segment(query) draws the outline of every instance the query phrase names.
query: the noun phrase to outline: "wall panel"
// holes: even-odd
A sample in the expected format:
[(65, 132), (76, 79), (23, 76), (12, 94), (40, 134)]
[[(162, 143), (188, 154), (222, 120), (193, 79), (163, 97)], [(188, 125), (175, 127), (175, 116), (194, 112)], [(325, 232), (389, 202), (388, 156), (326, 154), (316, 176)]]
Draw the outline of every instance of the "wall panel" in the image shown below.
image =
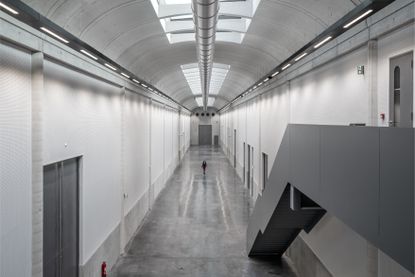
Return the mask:
[(32, 212), (31, 159), (31, 54), (2, 43), (0, 43), (0, 276), (17, 277), (26, 277), (31, 276), (32, 227), (31, 216)]

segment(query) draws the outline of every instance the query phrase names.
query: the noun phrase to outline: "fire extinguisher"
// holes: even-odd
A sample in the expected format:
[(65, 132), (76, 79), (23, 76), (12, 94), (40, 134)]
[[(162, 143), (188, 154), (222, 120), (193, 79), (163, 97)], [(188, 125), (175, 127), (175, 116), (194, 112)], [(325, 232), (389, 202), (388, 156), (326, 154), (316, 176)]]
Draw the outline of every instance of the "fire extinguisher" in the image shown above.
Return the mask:
[(104, 261), (101, 266), (101, 277), (107, 277), (107, 265), (105, 261)]

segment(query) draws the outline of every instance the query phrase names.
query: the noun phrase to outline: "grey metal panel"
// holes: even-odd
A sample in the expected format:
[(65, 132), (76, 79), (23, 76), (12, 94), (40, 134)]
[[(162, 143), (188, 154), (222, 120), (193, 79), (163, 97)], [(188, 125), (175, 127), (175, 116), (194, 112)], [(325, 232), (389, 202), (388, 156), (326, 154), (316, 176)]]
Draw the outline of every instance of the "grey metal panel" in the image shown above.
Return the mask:
[(376, 243), (378, 234), (378, 226), (379, 172), (379, 128), (345, 127), (319, 127), (321, 131), (321, 171), (322, 177), (320, 205), (334, 215), (374, 243)]
[(212, 125), (199, 125), (199, 145), (212, 145)]
[(58, 165), (55, 164), (44, 167), (44, 175), (43, 204), (44, 202), (43, 211), (43, 277), (54, 277), (59, 276), (59, 270), (58, 266), (59, 260), (59, 197), (58, 171), (57, 166)]
[(296, 125), (290, 133), (290, 155), (291, 159), (290, 174), (291, 178), (290, 179), (291, 183), (297, 187), (301, 187), (302, 191), (310, 197), (318, 201), (320, 198), (319, 194), (320, 174), (320, 129), (310, 125)]
[(380, 209), (380, 234), (381, 248), (387, 253), (393, 253), (393, 257), (398, 260), (406, 268), (412, 272), (414, 271), (414, 248), (407, 245), (414, 246), (414, 225), (408, 223), (413, 222), (414, 216), (414, 133), (413, 129), (399, 128), (385, 128), (380, 130), (381, 134), (380, 149)]
[(62, 268), (62, 277), (78, 277), (78, 200), (78, 164), (77, 159), (72, 159), (63, 162), (62, 173), (62, 181), (61, 185), (62, 195), (61, 199), (62, 213)]
[[(415, 149), (415, 129), (392, 128), (288, 125), (271, 172), (268, 184), (263, 193), (257, 200), (248, 226), (247, 237), (248, 253), (253, 248), (257, 253), (261, 252), (260, 245), (272, 245), (264, 240), (276, 238), (270, 234), (265, 234), (277, 226), (286, 226), (289, 222), (277, 222), (295, 220), (279, 213), (277, 207), (283, 199), (282, 193), (289, 183), (302, 192), (315, 201), (328, 212), (341, 220), (356, 232), (413, 273), (414, 271), (414, 193), (415, 167), (414, 163)], [(307, 138), (314, 141), (316, 134), (320, 134), (319, 140), (321, 153), (317, 155), (311, 147), (316, 148), (315, 143), (306, 142)], [(314, 181), (316, 174), (313, 170), (321, 172), (321, 182), (315, 186), (308, 186), (307, 178)], [(292, 227), (292, 234), (298, 232)], [(313, 169), (306, 168), (308, 163)], [(285, 242), (279, 242), (274, 245), (280, 245)], [(317, 195), (314, 199), (311, 195)]]

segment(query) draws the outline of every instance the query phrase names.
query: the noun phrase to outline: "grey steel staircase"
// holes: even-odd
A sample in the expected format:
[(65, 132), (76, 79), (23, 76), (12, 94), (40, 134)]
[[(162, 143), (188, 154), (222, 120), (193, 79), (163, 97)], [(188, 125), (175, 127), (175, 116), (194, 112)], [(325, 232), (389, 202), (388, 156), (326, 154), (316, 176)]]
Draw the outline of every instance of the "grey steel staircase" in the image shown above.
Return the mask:
[(269, 255), (282, 255), (302, 229), (309, 232), (326, 212), (336, 217), (408, 270), (414, 274), (414, 179), (415, 133), (413, 128), (389, 128), (301, 125), (288, 125), (279, 149), (265, 190), (257, 200), (249, 222), (247, 233), (247, 249), (250, 256)]

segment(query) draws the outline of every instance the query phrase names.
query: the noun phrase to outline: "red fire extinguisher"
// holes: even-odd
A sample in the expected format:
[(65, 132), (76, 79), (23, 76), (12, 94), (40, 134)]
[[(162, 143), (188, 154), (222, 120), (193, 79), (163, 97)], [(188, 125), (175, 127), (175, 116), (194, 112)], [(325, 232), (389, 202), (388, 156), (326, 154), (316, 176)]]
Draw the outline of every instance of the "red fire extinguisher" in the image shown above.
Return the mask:
[(107, 277), (107, 265), (105, 261), (104, 261), (101, 266), (101, 277)]

